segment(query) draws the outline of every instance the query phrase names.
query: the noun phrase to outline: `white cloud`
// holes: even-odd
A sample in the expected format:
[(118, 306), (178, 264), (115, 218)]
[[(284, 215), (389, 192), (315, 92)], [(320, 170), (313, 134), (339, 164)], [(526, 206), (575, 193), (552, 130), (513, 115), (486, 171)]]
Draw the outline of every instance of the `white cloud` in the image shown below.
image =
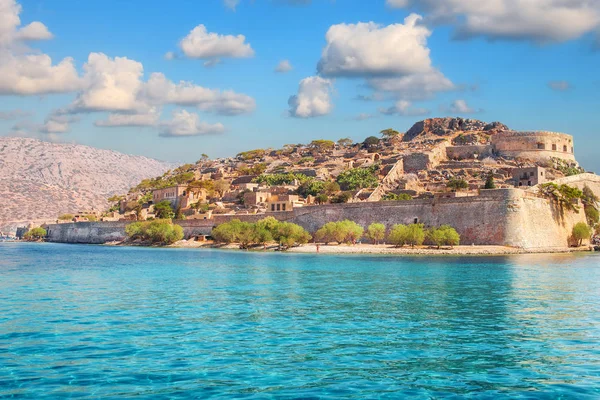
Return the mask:
[(448, 109), (449, 112), (456, 114), (470, 114), (482, 112), (483, 110), (479, 109), (475, 109), (469, 106), (465, 100), (459, 99), (452, 102), (452, 103)]
[(235, 11), (237, 6), (240, 2), (240, 0), (223, 0), (224, 5), (228, 8), (234, 11)]
[(394, 24), (386, 26), (382, 26), (373, 22), (365, 23), (332, 25), (326, 35), (326, 44), (317, 68), (321, 75), (329, 77), (354, 77), (397, 76), (410, 75), (431, 69), (430, 50), (427, 46), (427, 38), (431, 35), (431, 31), (426, 27), (419, 24), (422, 16), (411, 14), (404, 20), (404, 24)]
[(556, 91), (567, 91), (571, 89), (572, 88), (570, 83), (566, 81), (551, 81), (549, 82), (548, 83), (548, 87)]
[(223, 133), (225, 129), (221, 123), (211, 124), (201, 121), (197, 113), (191, 113), (185, 110), (177, 110), (173, 112), (172, 119), (161, 123), (161, 131), (160, 135), (166, 137), (177, 137), (194, 136)]
[(286, 73), (292, 70), (293, 68), (289, 60), (283, 60), (279, 62), (275, 69), (275, 72), (282, 73)]
[(400, 99), (409, 100), (425, 100), (431, 98), (437, 93), (455, 90), (456, 86), (437, 69), (432, 68), (430, 70), (406, 76), (393, 78), (375, 78), (368, 80), (368, 85), (375, 90), (379, 92), (391, 92)]
[(222, 91), (214, 89), (210, 89), (195, 85), (191, 82), (181, 81), (178, 83), (174, 83), (166, 78), (163, 73), (153, 73), (144, 87), (140, 96), (151, 104), (175, 104), (181, 106), (194, 106), (201, 110), (213, 112), (224, 115), (235, 115), (252, 112), (256, 108), (255, 100), (249, 96), (231, 91)]
[(539, 42), (562, 42), (578, 38), (585, 34), (600, 29), (600, 2), (593, 0), (432, 0), (388, 0), (387, 5), (394, 7), (406, 7), (411, 5), (427, 12), (431, 19), (440, 23), (449, 22), (456, 25), (456, 35), (460, 38), (466, 38), (476, 36), (482, 36), (492, 39), (531, 40)]
[(16, 37), (19, 40), (29, 41), (38, 40), (48, 40), (53, 38), (53, 35), (43, 23), (35, 21), (22, 28), (17, 32)]
[(13, 109), (15, 110), (4, 111), (0, 111), (0, 120), (13, 120), (21, 118), (30, 117), (28, 116), (34, 115), (30, 112), (19, 109)]
[[(84, 67), (84, 89), (78, 93), (76, 100), (62, 112), (67, 113), (73, 113), (107, 111), (122, 115), (113, 115), (112, 120), (119, 124), (131, 119), (143, 120), (149, 118), (152, 113), (152, 107), (159, 107), (163, 105), (172, 104), (182, 106), (194, 106), (201, 110), (224, 115), (236, 115), (252, 112), (256, 106), (255, 101), (252, 97), (229, 90), (225, 91), (205, 88), (186, 81), (175, 83), (167, 79), (163, 73), (152, 73), (147, 82), (143, 81), (143, 65), (137, 61), (119, 57), (111, 58), (101, 53), (92, 53)], [(99, 122), (100, 126), (109, 126), (111, 119), (110, 115), (107, 122)], [(134, 113), (139, 116), (133, 117)]]
[(34, 40), (44, 40), (52, 38), (52, 35), (46, 26), (40, 22), (35, 21), (19, 29), (21, 22), (19, 15), (22, 7), (13, 0), (0, 0), (0, 95), (32, 95), (69, 92), (76, 90), (79, 86), (79, 78), (71, 58), (66, 58), (54, 66), (50, 56), (27, 48), (23, 42)]
[(124, 57), (111, 58), (102, 53), (91, 53), (86, 64), (84, 64), (83, 89), (69, 108), (70, 112), (113, 111), (131, 111), (143, 108), (143, 104), (139, 102), (136, 96), (142, 85), (143, 67), (141, 63)]
[(316, 76), (304, 78), (299, 85), (298, 94), (290, 97), (288, 101), (289, 107), (289, 112), (290, 116), (301, 118), (308, 118), (326, 115), (332, 111), (333, 107), (331, 100), (331, 93), (333, 89), (333, 85), (332, 81)]
[(254, 51), (250, 45), (244, 41), (246, 40), (245, 35), (223, 35), (208, 32), (205, 26), (201, 24), (197, 26), (185, 37), (180, 41), (179, 45), (184, 54), (188, 57), (201, 59), (220, 58), (246, 58), (254, 56)]
[(145, 113), (110, 113), (106, 120), (101, 120), (95, 121), (94, 125), (100, 127), (133, 127), (156, 126), (158, 123), (161, 111), (160, 109), (153, 107)]
[(43, 125), (39, 129), (40, 133), (51, 134), (56, 134), (65, 133), (69, 132), (71, 123), (79, 120), (76, 118), (63, 115), (56, 115), (52, 114), (47, 117)]
[(382, 114), (389, 115), (412, 116), (420, 116), (429, 114), (430, 110), (423, 108), (415, 108), (411, 102), (406, 100), (399, 100), (395, 105), (389, 108), (379, 110)]

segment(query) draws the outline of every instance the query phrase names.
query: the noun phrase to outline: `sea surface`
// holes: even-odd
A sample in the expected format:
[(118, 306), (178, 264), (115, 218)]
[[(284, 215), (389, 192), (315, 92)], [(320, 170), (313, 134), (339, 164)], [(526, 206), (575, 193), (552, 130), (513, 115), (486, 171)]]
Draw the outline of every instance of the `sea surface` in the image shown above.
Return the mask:
[(193, 398), (294, 399), (458, 398), (600, 399), (600, 255), (526, 255), (499, 257), (432, 257), (295, 255), (179, 249), (121, 248), (77, 245), (0, 243), (0, 398), (131, 398), (142, 399)]

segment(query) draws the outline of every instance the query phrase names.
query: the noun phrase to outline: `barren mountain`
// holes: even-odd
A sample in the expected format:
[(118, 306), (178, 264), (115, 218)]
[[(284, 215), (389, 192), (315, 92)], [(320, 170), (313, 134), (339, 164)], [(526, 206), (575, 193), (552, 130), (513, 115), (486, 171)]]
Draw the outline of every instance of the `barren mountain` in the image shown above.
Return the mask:
[(142, 179), (161, 175), (174, 165), (145, 157), (128, 155), (108, 150), (103, 150), (81, 145), (52, 143), (26, 138), (0, 137), (0, 195), (2, 202), (0, 209), (0, 231), (13, 231), (16, 226), (25, 224), (31, 221), (37, 223), (55, 220), (59, 214), (93, 209), (102, 210), (108, 206), (106, 199), (115, 193), (122, 193)]
[(474, 119), (470, 119), (446, 117), (447, 118), (432, 118), (420, 121), (413, 125), (405, 134), (403, 139), (410, 142), (416, 138), (433, 138), (441, 136), (448, 136), (458, 132), (469, 132), (476, 131), (493, 133), (495, 132), (509, 129), (507, 126), (499, 122), (488, 123)]

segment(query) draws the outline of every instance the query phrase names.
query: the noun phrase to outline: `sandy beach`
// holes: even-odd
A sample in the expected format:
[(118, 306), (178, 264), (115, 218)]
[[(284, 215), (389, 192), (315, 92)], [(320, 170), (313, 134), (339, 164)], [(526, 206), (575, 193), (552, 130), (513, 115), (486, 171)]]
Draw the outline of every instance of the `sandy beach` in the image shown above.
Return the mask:
[[(564, 253), (591, 251), (590, 246), (585, 246), (578, 248), (551, 248), (527, 249), (499, 246), (469, 246), (443, 247), (439, 249), (426, 246), (417, 247), (413, 248), (407, 247), (398, 248), (388, 245), (356, 244), (358, 245), (319, 245), (318, 254), (359, 254), (408, 255), (500, 255), (523, 254)], [(234, 250), (238, 250), (239, 246), (235, 244), (225, 245), (216, 245), (211, 242), (199, 242), (183, 240), (167, 247), (182, 248), (213, 248)], [(291, 248), (286, 252), (294, 253), (317, 254), (317, 245), (312, 243), (299, 247)], [(273, 251), (277, 250), (277, 246), (268, 246), (266, 251)], [(255, 247), (249, 251), (265, 251), (262, 247)]]

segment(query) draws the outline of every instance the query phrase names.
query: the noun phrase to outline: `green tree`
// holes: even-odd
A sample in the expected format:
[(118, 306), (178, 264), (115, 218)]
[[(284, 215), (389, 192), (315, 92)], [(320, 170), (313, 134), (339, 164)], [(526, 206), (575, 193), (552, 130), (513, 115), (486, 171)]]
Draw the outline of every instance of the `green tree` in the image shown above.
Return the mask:
[(353, 196), (351, 192), (343, 192), (338, 195), (332, 198), (331, 199), (331, 203), (336, 204), (341, 204), (349, 202), (352, 198)]
[(375, 244), (378, 244), (385, 239), (386, 232), (386, 228), (384, 224), (378, 223), (372, 223), (368, 228), (365, 236)]
[(489, 173), (485, 183), (484, 189), (495, 189), (496, 187), (494, 179), (493, 173)]
[(355, 244), (363, 235), (364, 231), (363, 227), (350, 220), (343, 220), (345, 221), (331, 222), (326, 224), (315, 233), (315, 239), (320, 242), (323, 242), (327, 244), (331, 242), (337, 242), (338, 244), (347, 243)]
[(388, 129), (383, 130), (379, 133), (384, 137), (382, 138), (389, 139), (395, 137), (399, 135), (399, 132), (393, 129), (390, 128)]
[(578, 242), (578, 247), (581, 247), (583, 240), (586, 240), (590, 238), (592, 234), (592, 229), (585, 223), (581, 222), (576, 224), (573, 228), (572, 233), (573, 238)]
[(313, 179), (311, 179), (304, 182), (298, 187), (297, 192), (300, 195), (306, 197), (310, 195), (316, 196), (324, 191), (325, 187), (325, 182), (320, 181)]
[(393, 226), (389, 233), (388, 237), (388, 241), (392, 244), (397, 247), (401, 247), (408, 243), (408, 227), (402, 224), (398, 224)]
[(460, 236), (455, 229), (448, 225), (444, 225), (437, 228), (432, 228), (426, 231), (426, 240), (431, 244), (436, 245), (439, 249), (442, 245), (455, 246), (460, 244)]
[(325, 204), (329, 201), (329, 197), (325, 194), (320, 194), (315, 197), (315, 203), (318, 204)]
[(585, 213), (587, 221), (590, 226), (595, 226), (600, 220), (600, 215), (598, 211), (595, 207), (586, 205), (584, 208)]
[(353, 145), (353, 140), (349, 138), (342, 138), (338, 140), (337, 143), (340, 147), (349, 147)]
[(25, 233), (23, 237), (25, 240), (32, 241), (36, 241), (44, 239), (47, 235), (47, 231), (44, 228), (38, 227), (29, 230)]
[(214, 182), (214, 189), (221, 198), (230, 188), (230, 183), (222, 179), (221, 179)]
[(406, 245), (408, 244), (412, 247), (419, 246), (423, 244), (425, 237), (425, 232), (423, 224), (412, 224), (407, 227)]
[(340, 185), (336, 182), (329, 181), (324, 183), (323, 192), (324, 193), (329, 196), (339, 192), (341, 190)]
[(462, 190), (463, 189), (467, 189), (469, 186), (467, 181), (461, 178), (451, 178), (447, 184), (447, 187), (453, 190), (454, 191)]
[(371, 137), (368, 137), (364, 140), (363, 145), (364, 148), (373, 148), (378, 146), (380, 142), (380, 139), (374, 136), (369, 136)]
[(184, 235), (183, 229), (181, 226), (173, 224), (170, 220), (154, 220), (152, 221), (135, 222), (126, 226), (125, 230), (130, 240), (134, 240), (138, 239), (153, 244), (169, 245), (183, 239)]
[(572, 187), (565, 184), (558, 185), (558, 184), (552, 182), (539, 185), (539, 193), (543, 196), (555, 201), (560, 207), (572, 211), (579, 212), (579, 207), (577, 204), (577, 200), (583, 198), (583, 191), (575, 187)]
[(156, 218), (161, 219), (172, 219), (175, 217), (175, 213), (170, 202), (168, 200), (164, 200), (154, 205), (154, 209), (156, 217)]
[(335, 142), (334, 142), (330, 140), (313, 140), (309, 145), (308, 147), (314, 150), (321, 152), (325, 152), (333, 150), (335, 147)]

